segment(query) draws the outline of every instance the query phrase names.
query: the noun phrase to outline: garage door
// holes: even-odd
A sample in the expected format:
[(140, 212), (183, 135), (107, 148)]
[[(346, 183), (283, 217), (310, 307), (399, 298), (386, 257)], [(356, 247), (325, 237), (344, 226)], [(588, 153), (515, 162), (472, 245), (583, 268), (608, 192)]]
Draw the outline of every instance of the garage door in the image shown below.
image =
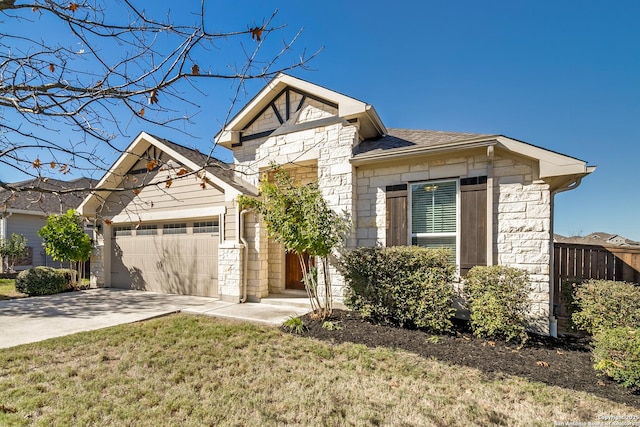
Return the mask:
[(128, 225), (117, 225), (113, 226), (111, 273), (112, 286), (120, 288), (144, 290), (166, 293), (216, 297), (218, 293), (217, 276), (217, 267), (218, 263), (217, 250), (219, 239), (217, 221), (202, 221), (164, 224), (142, 224), (136, 228)]

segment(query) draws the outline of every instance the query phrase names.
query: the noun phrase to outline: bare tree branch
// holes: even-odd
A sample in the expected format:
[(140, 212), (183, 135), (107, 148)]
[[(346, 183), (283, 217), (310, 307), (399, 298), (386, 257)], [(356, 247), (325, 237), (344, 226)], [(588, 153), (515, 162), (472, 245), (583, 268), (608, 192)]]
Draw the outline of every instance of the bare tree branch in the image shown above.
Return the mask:
[[(79, 168), (96, 171), (101, 174), (109, 167), (103, 157), (105, 149), (123, 152), (117, 137), (126, 136), (127, 123), (134, 122), (174, 129), (179, 122), (188, 122), (199, 110), (197, 103), (185, 95), (185, 90), (204, 93), (199, 84), (211, 79), (232, 81), (233, 96), (221, 127), (228, 121), (246, 80), (271, 78), (280, 72), (305, 67), (317, 54), (293, 53), (293, 45), (301, 35), (299, 31), (289, 40), (273, 45), (271, 36), (284, 30), (285, 26), (275, 23), (277, 10), (257, 27), (231, 28), (226, 31), (210, 32), (211, 20), (217, 18), (215, 14), (207, 15), (207, 1), (193, 2), (195, 22), (179, 22), (168, 13), (160, 18), (151, 16), (143, 8), (146, 2), (129, 0), (87, 0), (79, 3), (57, 0), (32, 0), (16, 4), (15, 0), (0, 0), (0, 99), (0, 163), (33, 177), (57, 176)], [(11, 192), (26, 191), (52, 192), (48, 188), (13, 186), (0, 180), (0, 188)], [(222, 60), (210, 53), (222, 45), (235, 56)], [(73, 130), (78, 138), (61, 140), (58, 135), (61, 130)], [(40, 167), (41, 162), (49, 162), (57, 167)], [(242, 58), (242, 64), (235, 64), (236, 58)], [(262, 37), (253, 38), (257, 29)], [(217, 21), (216, 28), (225, 24)], [(212, 156), (213, 144), (207, 158)]]

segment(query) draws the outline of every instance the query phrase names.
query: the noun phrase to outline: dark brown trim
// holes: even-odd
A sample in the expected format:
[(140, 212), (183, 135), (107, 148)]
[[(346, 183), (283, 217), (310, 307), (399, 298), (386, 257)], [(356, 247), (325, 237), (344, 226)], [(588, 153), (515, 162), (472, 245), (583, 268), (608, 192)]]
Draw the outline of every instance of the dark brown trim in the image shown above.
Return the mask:
[[(243, 135), (240, 136), (240, 145), (243, 143), (241, 142), (253, 140), (265, 137), (271, 135), (274, 131), (275, 129), (271, 130), (265, 131), (245, 136)], [(232, 143), (232, 147), (234, 146)]]
[(300, 110), (302, 107), (307, 98), (306, 95), (302, 94), (302, 97), (296, 109), (296, 112)]
[(285, 93), (285, 100), (286, 104), (285, 109), (286, 120), (289, 120), (290, 118), (290, 92), (291, 92), (290, 88), (288, 88)]
[[(284, 122), (283, 118), (281, 117), (280, 113), (277, 108), (274, 102), (273, 102), (269, 105), (271, 105), (272, 109), (276, 116), (280, 124), (283, 124)], [(287, 119), (288, 121), (288, 116)]]

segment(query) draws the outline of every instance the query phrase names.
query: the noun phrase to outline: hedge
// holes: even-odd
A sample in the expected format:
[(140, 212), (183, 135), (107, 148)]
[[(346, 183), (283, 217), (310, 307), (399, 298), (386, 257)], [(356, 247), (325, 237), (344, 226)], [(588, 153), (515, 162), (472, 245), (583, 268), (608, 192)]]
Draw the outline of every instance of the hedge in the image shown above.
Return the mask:
[(31, 296), (46, 295), (56, 294), (67, 290), (71, 287), (69, 281), (64, 271), (44, 266), (40, 266), (20, 272), (15, 281), (15, 286), (17, 291)]
[(581, 330), (593, 335), (602, 330), (621, 327), (640, 328), (640, 286), (625, 282), (598, 280), (590, 280), (577, 286), (573, 300), (573, 312), (571, 316), (572, 323)]
[(367, 248), (358, 248), (344, 255), (340, 261), (340, 268), (346, 282), (345, 305), (361, 313), (363, 317), (398, 326), (422, 328), (436, 333), (450, 330), (452, 326), (451, 320), (455, 313), (453, 306), (454, 289), (451, 282), (456, 268), (450, 263), (451, 255), (449, 251), (415, 247)]
[(526, 314), (529, 308), (529, 295), (531, 287), (527, 271), (515, 268), (503, 266), (475, 266), (467, 274), (464, 287), (467, 305), (470, 313), (470, 325), (475, 336), (482, 337), (494, 337), (503, 338), (508, 341), (513, 340), (523, 343), (527, 340), (526, 327)]

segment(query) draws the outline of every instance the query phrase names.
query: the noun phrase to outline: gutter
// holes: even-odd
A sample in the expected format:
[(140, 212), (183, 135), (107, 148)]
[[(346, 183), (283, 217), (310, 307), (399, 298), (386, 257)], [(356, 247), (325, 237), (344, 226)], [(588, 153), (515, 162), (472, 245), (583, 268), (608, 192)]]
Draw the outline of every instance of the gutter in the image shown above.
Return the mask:
[(555, 285), (554, 281), (555, 261), (553, 236), (554, 232), (555, 202), (555, 195), (567, 191), (577, 188), (581, 183), (584, 177), (595, 171), (595, 167), (591, 166), (586, 168), (586, 173), (568, 181), (566, 184), (552, 191), (551, 192), (551, 206), (550, 249), (550, 267), (549, 300), (549, 335), (554, 338), (557, 338), (557, 321), (554, 302), (555, 298)]
[(406, 157), (413, 157), (422, 154), (429, 155), (446, 153), (463, 149), (471, 149), (498, 145), (496, 140), (481, 140), (481, 142), (476, 141), (467, 141), (460, 143), (438, 147), (427, 147), (421, 146), (414, 148), (406, 149), (390, 153), (383, 150), (382, 152), (363, 156), (358, 156), (350, 159), (351, 163), (356, 166), (382, 162), (386, 162), (391, 160), (402, 159)]
[(253, 209), (243, 209), (239, 214), (238, 240), (242, 243), (243, 247), (242, 269), (241, 292), (240, 303), (245, 303), (247, 299), (247, 293), (248, 281), (247, 277), (248, 273), (248, 243), (244, 235), (245, 228), (244, 225), (244, 215)]

